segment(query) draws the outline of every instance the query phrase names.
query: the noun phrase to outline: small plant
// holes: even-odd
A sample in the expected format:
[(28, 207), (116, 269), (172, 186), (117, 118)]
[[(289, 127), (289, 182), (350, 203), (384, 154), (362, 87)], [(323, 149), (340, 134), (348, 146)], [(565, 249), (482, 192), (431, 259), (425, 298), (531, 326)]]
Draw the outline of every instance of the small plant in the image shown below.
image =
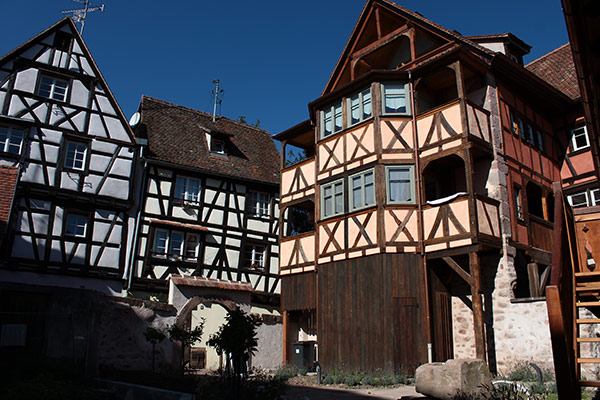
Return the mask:
[(155, 346), (164, 340), (166, 336), (163, 332), (157, 329), (152, 327), (148, 327), (143, 333), (143, 334), (147, 341), (151, 343), (152, 347), (152, 373), (156, 372), (155, 369), (155, 355), (156, 353)]

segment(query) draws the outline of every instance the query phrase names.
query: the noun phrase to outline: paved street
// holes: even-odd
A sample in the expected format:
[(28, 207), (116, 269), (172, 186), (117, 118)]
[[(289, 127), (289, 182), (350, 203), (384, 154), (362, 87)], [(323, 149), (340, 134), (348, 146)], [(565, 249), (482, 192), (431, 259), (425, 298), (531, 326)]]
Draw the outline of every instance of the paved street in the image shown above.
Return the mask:
[(423, 399), (426, 398), (416, 392), (414, 386), (406, 386), (391, 388), (348, 389), (324, 387), (296, 386), (291, 386), (286, 395), (286, 400), (330, 400), (328, 399), (338, 400), (378, 399), (384, 400), (395, 399)]

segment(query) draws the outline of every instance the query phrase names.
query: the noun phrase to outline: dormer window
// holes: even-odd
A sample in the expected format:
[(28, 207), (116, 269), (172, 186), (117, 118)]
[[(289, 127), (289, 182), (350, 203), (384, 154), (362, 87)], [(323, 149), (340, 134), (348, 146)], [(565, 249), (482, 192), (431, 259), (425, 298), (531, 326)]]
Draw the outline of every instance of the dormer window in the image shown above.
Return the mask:
[(65, 80), (57, 78), (42, 75), (40, 81), (37, 94), (43, 97), (60, 101), (64, 102), (66, 99), (69, 82)]
[(225, 154), (225, 142), (222, 140), (213, 138), (212, 140), (211, 138), (211, 147), (210, 151), (217, 154)]

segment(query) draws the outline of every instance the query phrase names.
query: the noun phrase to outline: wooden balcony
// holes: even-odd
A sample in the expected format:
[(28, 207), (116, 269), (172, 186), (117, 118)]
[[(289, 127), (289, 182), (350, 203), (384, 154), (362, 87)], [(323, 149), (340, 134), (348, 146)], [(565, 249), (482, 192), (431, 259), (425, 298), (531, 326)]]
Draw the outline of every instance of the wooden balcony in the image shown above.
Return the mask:
[[(501, 233), (499, 210), (499, 202), (488, 197), (475, 195), (475, 210), (472, 211), (469, 203), (469, 196), (465, 194), (460, 194), (453, 199), (438, 205), (434, 204), (428, 204), (423, 207), (424, 236), (425, 248), (426, 252), (450, 249), (473, 244), (475, 240), (484, 240), (490, 242), (500, 241)], [(473, 211), (476, 213), (476, 223), (474, 232), (471, 223), (471, 215)]]
[(281, 175), (281, 203), (283, 204), (298, 199), (313, 195), (315, 191), (315, 158), (313, 157), (283, 169)]
[(315, 269), (315, 231), (285, 238), (281, 238), (280, 243), (280, 274), (283, 275), (312, 271)]
[(466, 103), (468, 127), (468, 131), (469, 135), (473, 136), (487, 143), (491, 144), (490, 116), (490, 112), (468, 101)]
[(464, 129), (460, 103), (459, 99), (446, 104), (438, 107), (416, 117), (417, 122), (418, 140), (419, 147), (422, 151), (422, 156), (426, 156), (437, 153), (440, 149), (445, 150), (460, 145)]

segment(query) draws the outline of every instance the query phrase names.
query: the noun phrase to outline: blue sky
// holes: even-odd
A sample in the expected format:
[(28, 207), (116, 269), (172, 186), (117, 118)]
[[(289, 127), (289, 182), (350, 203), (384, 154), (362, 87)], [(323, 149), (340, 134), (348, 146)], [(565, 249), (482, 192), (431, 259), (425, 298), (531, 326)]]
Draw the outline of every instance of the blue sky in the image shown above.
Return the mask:
[[(89, 13), (83, 36), (103, 74), (128, 119), (135, 112), (142, 94), (151, 96), (203, 111), (212, 112), (212, 81), (219, 78), (224, 92), (221, 114), (235, 120), (242, 114), (252, 124), (260, 119), (260, 126), (276, 134), (308, 118), (307, 103), (319, 97), (367, 0), (306, 0), (302, 1), (258, 0), (204, 1), (104, 0), (105, 12)], [(512, 32), (534, 48), (524, 61), (528, 63), (568, 41), (560, 0), (509, 0), (497, 1), (475, 0), (396, 0), (399, 4), (464, 35), (473, 35)], [(5, 54), (63, 17), (60, 11), (82, 6), (70, 0), (0, 0), (0, 9), (5, 18), (0, 27), (0, 54)], [(91, 5), (100, 5), (100, 0), (94, 0)]]

